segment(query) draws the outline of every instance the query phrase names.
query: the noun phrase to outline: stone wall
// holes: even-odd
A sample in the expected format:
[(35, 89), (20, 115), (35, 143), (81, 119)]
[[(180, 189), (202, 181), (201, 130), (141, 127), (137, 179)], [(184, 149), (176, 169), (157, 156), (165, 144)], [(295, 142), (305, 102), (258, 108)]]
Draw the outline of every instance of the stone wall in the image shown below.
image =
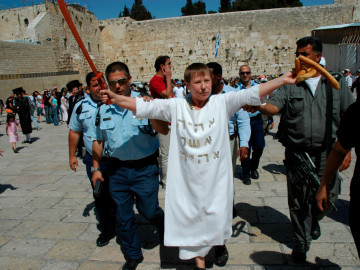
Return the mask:
[(56, 64), (56, 55), (54, 55), (52, 45), (44, 43), (40, 45), (41, 44), (16, 43), (14, 42), (0, 41), (0, 68), (1, 72), (0, 77), (0, 98), (4, 100), (8, 97), (12, 89), (22, 86), (26, 90), (30, 93), (36, 90), (40, 91), (51, 88), (56, 85), (60, 88), (65, 86), (65, 84), (71, 80), (79, 79), (79, 71), (58, 71)]
[[(148, 81), (155, 72), (153, 65), (157, 55), (170, 55), (174, 66), (173, 78), (182, 78), (185, 68), (191, 63), (217, 61), (221, 63), (224, 69), (224, 77), (237, 76), (239, 67), (243, 64), (250, 64), (254, 74), (278, 74), (289, 70), (293, 67), (295, 43), (298, 38), (311, 34), (311, 30), (321, 26), (340, 24), (360, 21), (360, 0), (335, 0), (335, 4), (331, 5), (215, 14), (152, 20), (137, 22), (129, 18), (121, 18), (98, 21), (94, 14), (79, 6), (72, 5), (69, 10), (77, 29), (97, 68), (102, 72), (111, 61), (122, 61), (128, 64), (135, 81)], [(0, 40), (16, 40), (27, 41), (28, 44), (0, 42), (0, 96), (7, 95), (22, 82), (27, 83), (34, 90), (56, 84), (61, 87), (70, 79), (76, 78), (83, 82), (86, 74), (90, 68), (64, 19), (58, 6), (52, 1), (45, 0), (45, 4), (0, 11)], [(218, 30), (221, 32), (220, 58), (214, 58), (214, 46)], [(40, 79), (42, 75), (46, 76), (47, 72), (50, 76)], [(26, 79), (18, 82), (16, 78)]]
[(0, 40), (27, 40), (27, 30), (26, 19), (29, 24), (41, 13), (46, 11), (46, 7), (42, 4), (43, 5), (36, 5), (28, 7), (17, 8), (4, 10), (0, 10)]
[[(14, 42), (0, 42), (0, 96), (6, 96), (11, 93), (12, 89), (20, 85), (16, 78), (23, 78), (24, 74), (31, 74), (26, 80), (27, 85), (21, 85), (25, 88), (40, 89), (53, 85), (64, 86), (70, 79), (78, 79), (84, 83), (86, 74), (91, 70), (69, 28), (58, 6), (50, 1), (45, 1), (45, 4), (34, 6), (0, 11), (0, 40), (10, 40)], [(105, 69), (102, 39), (100, 32), (99, 22), (94, 15), (83, 8), (74, 6), (68, 8), (75, 25), (87, 49), (97, 68), (101, 70)], [(10, 79), (5, 79), (8, 74), (18, 75)], [(51, 74), (48, 78), (44, 72)]]
[[(332, 5), (278, 9), (216, 14), (153, 20), (137, 22), (127, 18), (123, 18), (100, 21), (105, 26), (102, 33), (106, 63), (118, 60), (127, 63), (135, 80), (149, 80), (155, 72), (153, 65), (156, 57), (160, 55), (170, 55), (174, 67), (173, 78), (182, 78), (187, 65), (194, 62), (202, 62), (217, 61), (221, 63), (224, 69), (224, 77), (237, 76), (239, 67), (243, 64), (250, 64), (254, 74), (278, 74), (290, 70), (293, 65), (296, 40), (304, 36), (311, 35), (311, 30), (321, 26), (354, 22), (354, 4), (346, 2)], [(214, 46), (218, 30), (221, 32), (220, 58), (214, 59)]]

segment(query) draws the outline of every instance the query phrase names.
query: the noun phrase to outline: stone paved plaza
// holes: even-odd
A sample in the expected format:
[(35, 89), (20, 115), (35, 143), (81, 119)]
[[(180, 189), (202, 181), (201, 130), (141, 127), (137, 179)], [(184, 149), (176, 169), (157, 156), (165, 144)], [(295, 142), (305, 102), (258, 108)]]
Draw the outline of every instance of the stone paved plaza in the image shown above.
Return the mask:
[[(5, 133), (4, 116), (0, 128), (0, 150), (5, 150), (0, 160), (0, 269), (32, 270), (83, 269), (121, 269), (124, 259), (115, 238), (107, 246), (99, 248), (94, 244), (98, 235), (91, 188), (82, 163), (77, 172), (71, 171), (68, 165), (67, 128), (66, 123), (57, 127), (40, 122), (41, 130), (31, 133), (35, 141), (32, 145), (18, 143), (20, 150), (18, 154), (13, 153), (8, 138)], [(283, 162), (283, 147), (273, 138), (274, 132), (265, 138), (267, 144), (260, 165), (260, 180), (252, 180), (251, 186), (245, 186), (239, 178), (241, 171), (239, 164), (236, 169), (235, 188), (236, 192), (235, 201), (238, 216), (233, 219), (233, 235), (227, 245), (230, 256), (226, 269), (256, 270), (265, 269), (360, 269), (360, 264), (349, 228), (348, 220), (349, 186), (354, 167), (355, 156), (354, 151), (351, 167), (343, 175), (342, 194), (337, 203), (338, 211), (321, 220), (322, 236), (311, 245), (307, 263), (303, 265), (295, 265), (290, 258), (291, 246), (291, 230), (288, 211), (286, 185)], [(137, 269), (190, 269), (194, 261), (182, 262), (178, 259), (178, 249), (160, 246), (156, 231), (139, 216), (137, 216), (138, 229), (143, 243), (145, 260)], [(220, 269), (212, 264), (213, 250), (208, 256), (208, 268)], [(164, 207), (165, 190), (161, 188), (159, 194), (160, 204)], [(21, 134), (21, 142), (25, 137)], [(279, 118), (275, 117), (276, 124)]]

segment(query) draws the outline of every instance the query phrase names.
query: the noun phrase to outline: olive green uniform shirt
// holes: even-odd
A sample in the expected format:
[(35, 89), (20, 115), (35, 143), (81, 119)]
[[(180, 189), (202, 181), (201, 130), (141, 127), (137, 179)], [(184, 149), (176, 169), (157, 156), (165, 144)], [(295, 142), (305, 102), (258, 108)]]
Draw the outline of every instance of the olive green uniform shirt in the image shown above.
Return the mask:
[[(326, 90), (328, 83), (324, 77), (321, 77), (314, 96), (306, 83), (302, 82), (295, 85), (285, 85), (277, 90), (268, 102), (277, 107), (280, 111), (281, 115), (280, 126), (280, 136), (279, 141), (283, 143), (285, 147), (290, 147), (304, 151), (309, 151), (323, 148), (324, 143), (326, 120)], [(342, 77), (339, 82), (340, 84), (340, 90), (332, 89), (333, 93), (333, 120), (332, 137), (336, 139), (336, 131), (339, 127), (340, 123), (340, 117), (355, 100), (344, 79)]]

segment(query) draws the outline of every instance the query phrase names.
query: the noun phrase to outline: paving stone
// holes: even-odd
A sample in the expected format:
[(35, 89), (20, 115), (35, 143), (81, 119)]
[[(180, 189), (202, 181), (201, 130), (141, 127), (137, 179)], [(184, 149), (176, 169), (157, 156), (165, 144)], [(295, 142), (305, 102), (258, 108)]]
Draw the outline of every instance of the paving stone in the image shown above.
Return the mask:
[(27, 203), (23, 205), (23, 208), (51, 208), (58, 203), (61, 199), (62, 198), (56, 197), (35, 197), (37, 198), (30, 199)]
[[(19, 220), (7, 220), (3, 218), (1, 218), (0, 233), (0, 235), (3, 235), (20, 223), (22, 222)], [(1, 214), (1, 210), (0, 212)]]
[(0, 257), (0, 266), (2, 270), (36, 270), (41, 269), (41, 261), (40, 259), (30, 258), (26, 258), (16, 257), (18, 258), (6, 257), (2, 255)]
[(13, 187), (11, 187), (7, 188), (1, 195), (1, 197), (14, 197), (19, 198), (24, 197), (28, 195), (29, 191), (24, 189), (19, 188), (15, 187), (18, 185), (16, 184), (11, 184), (9, 185)]
[(322, 234), (319, 240), (326, 239), (327, 242), (337, 242), (339, 238), (341, 238), (342, 242), (348, 242), (352, 243), (353, 239), (351, 234), (349, 234), (349, 230), (344, 225), (340, 224), (337, 222), (333, 222), (329, 223), (321, 223), (321, 234)]
[(15, 227), (11, 230), (6, 233), (7, 236), (22, 237), (26, 237), (31, 235), (32, 234), (41, 227), (44, 223), (43, 221), (32, 221), (24, 220), (24, 221)]
[(279, 265), (284, 264), (283, 258), (279, 244), (275, 243), (253, 243), (249, 244), (243, 243), (234, 243), (227, 245), (229, 252), (229, 263), (232, 264), (274, 264)]
[[(120, 247), (116, 242), (112, 241), (107, 246), (101, 247), (96, 247), (95, 249), (89, 258), (89, 259), (93, 261), (112, 262), (125, 262), (125, 260), (121, 251), (120, 252)], [(95, 246), (95, 242), (92, 242), (94, 246)]]
[[(0, 173), (0, 177), (1, 179), (0, 181), (1, 185), (2, 185), (7, 183), (18, 176), (15, 175), (4, 175)], [(0, 171), (5, 171), (5, 170), (7, 166), (5, 165), (3, 166), (1, 166)]]
[(87, 224), (81, 223), (77, 223), (57, 222), (49, 222), (44, 224), (34, 233), (33, 233), (32, 237), (50, 239), (76, 239), (80, 234), (84, 232), (87, 227)]
[(279, 223), (281, 224), (256, 224), (251, 226), (251, 230), (254, 235), (251, 239), (255, 242), (275, 242), (282, 243), (291, 242), (292, 240), (292, 229), (290, 224), (289, 223), (285, 224)]
[(27, 194), (27, 196), (32, 197), (41, 197), (48, 198), (61, 197), (65, 196), (66, 192), (61, 190), (47, 190), (41, 189), (43, 190), (35, 190)]
[(68, 241), (64, 240), (56, 243), (54, 247), (44, 256), (46, 259), (67, 260), (75, 261), (87, 259), (92, 253), (95, 248), (95, 246), (93, 242), (85, 241)]
[[(41, 270), (74, 270), (78, 269), (79, 264), (76, 262), (57, 261), (47, 261), (42, 264)], [(99, 269), (101, 269), (100, 267)]]
[(27, 175), (19, 175), (19, 176), (15, 178), (10, 181), (11, 184), (19, 184), (34, 183), (34, 181), (36, 181), (39, 176), (40, 175), (31, 175), (25, 174)]
[(13, 196), (9, 197), (3, 196), (1, 197), (0, 198), (0, 209), (3, 205), (4, 206), (12, 208), (20, 208), (27, 204), (31, 199), (27, 197), (21, 197)]
[(5, 237), (0, 237), (0, 247), (1, 247), (13, 238), (9, 237), (3, 236)]
[[(82, 264), (81, 264), (79, 268), (76, 270), (96, 270), (100, 269), (105, 270), (119, 270), (121, 265), (121, 264), (114, 263), (110, 263), (92, 262), (86, 262)], [(138, 267), (139, 270), (143, 269), (139, 267)]]
[(89, 195), (89, 192), (75, 191), (73, 192), (69, 192), (63, 197), (66, 199), (76, 199), (93, 198), (93, 196), (91, 192)]
[[(95, 243), (96, 240), (100, 233), (100, 232), (97, 227), (97, 223), (90, 223), (86, 225), (88, 226), (87, 227), (81, 234), (78, 238), (80, 240), (92, 241)], [(110, 241), (115, 241), (115, 239), (114, 239)]]
[(84, 205), (86, 205), (93, 202), (93, 198), (88, 198), (84, 199), (80, 198), (65, 198), (67, 199), (63, 199), (56, 204), (53, 208), (60, 209), (71, 209), (84, 208)]
[(264, 197), (263, 199), (265, 203), (266, 206), (271, 207), (275, 209), (288, 209), (288, 198), (283, 196), (275, 196), (277, 197), (272, 196), (270, 197)]
[(11, 207), (12, 208), (8, 208), (0, 210), (0, 220), (5, 219), (16, 219), (20, 220), (26, 216), (30, 215), (34, 210), (35, 209), (25, 209), (21, 208)]
[(55, 175), (65, 176), (69, 176), (73, 175), (73, 171), (70, 170), (70, 167), (69, 169), (57, 170), (52, 171), (52, 173), (50, 174)]
[(15, 257), (41, 258), (54, 246), (56, 242), (55, 240), (41, 239), (34, 239), (36, 238), (28, 239), (19, 239), (15, 238), (10, 241), (0, 248), (0, 252), (2, 255)]
[[(63, 220), (67, 222), (74, 222), (93, 223), (97, 223), (94, 211), (88, 211), (89, 207), (88, 205), (83, 205), (84, 209), (76, 209), (71, 211)], [(94, 204), (92, 203), (88, 204), (91, 206)]]
[(28, 220), (34, 220), (53, 221), (60, 221), (66, 218), (72, 211), (71, 209), (36, 209), (33, 213), (28, 216)]
[(87, 182), (88, 184), (85, 183), (84, 185), (82, 184), (71, 184), (61, 185), (61, 190), (67, 192), (87, 192), (92, 193), (92, 189), (90, 184), (89, 181), (90, 180), (86, 180), (89, 182)]
[(50, 184), (38, 184), (37, 186), (30, 190), (35, 191), (42, 191), (46, 192), (59, 190), (61, 187), (62, 186), (58, 185), (52, 183)]

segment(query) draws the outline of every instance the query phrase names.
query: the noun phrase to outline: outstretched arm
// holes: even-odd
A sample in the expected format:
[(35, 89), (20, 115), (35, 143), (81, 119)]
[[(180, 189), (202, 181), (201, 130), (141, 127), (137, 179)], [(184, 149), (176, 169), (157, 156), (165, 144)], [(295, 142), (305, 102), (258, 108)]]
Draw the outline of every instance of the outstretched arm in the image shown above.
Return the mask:
[(101, 90), (101, 98), (103, 103), (107, 103), (109, 99), (113, 105), (114, 104), (120, 107), (125, 108), (132, 111), (134, 115), (135, 113), (136, 115), (136, 102), (135, 98), (121, 95), (116, 94), (111, 91), (107, 90)]
[(284, 85), (289, 84), (295, 84), (296, 82), (296, 74), (295, 74), (292, 72), (288, 72), (280, 77), (269, 81), (265, 83), (260, 85), (259, 92), (259, 97), (261, 98), (265, 97), (269, 95), (275, 90), (279, 88)]

